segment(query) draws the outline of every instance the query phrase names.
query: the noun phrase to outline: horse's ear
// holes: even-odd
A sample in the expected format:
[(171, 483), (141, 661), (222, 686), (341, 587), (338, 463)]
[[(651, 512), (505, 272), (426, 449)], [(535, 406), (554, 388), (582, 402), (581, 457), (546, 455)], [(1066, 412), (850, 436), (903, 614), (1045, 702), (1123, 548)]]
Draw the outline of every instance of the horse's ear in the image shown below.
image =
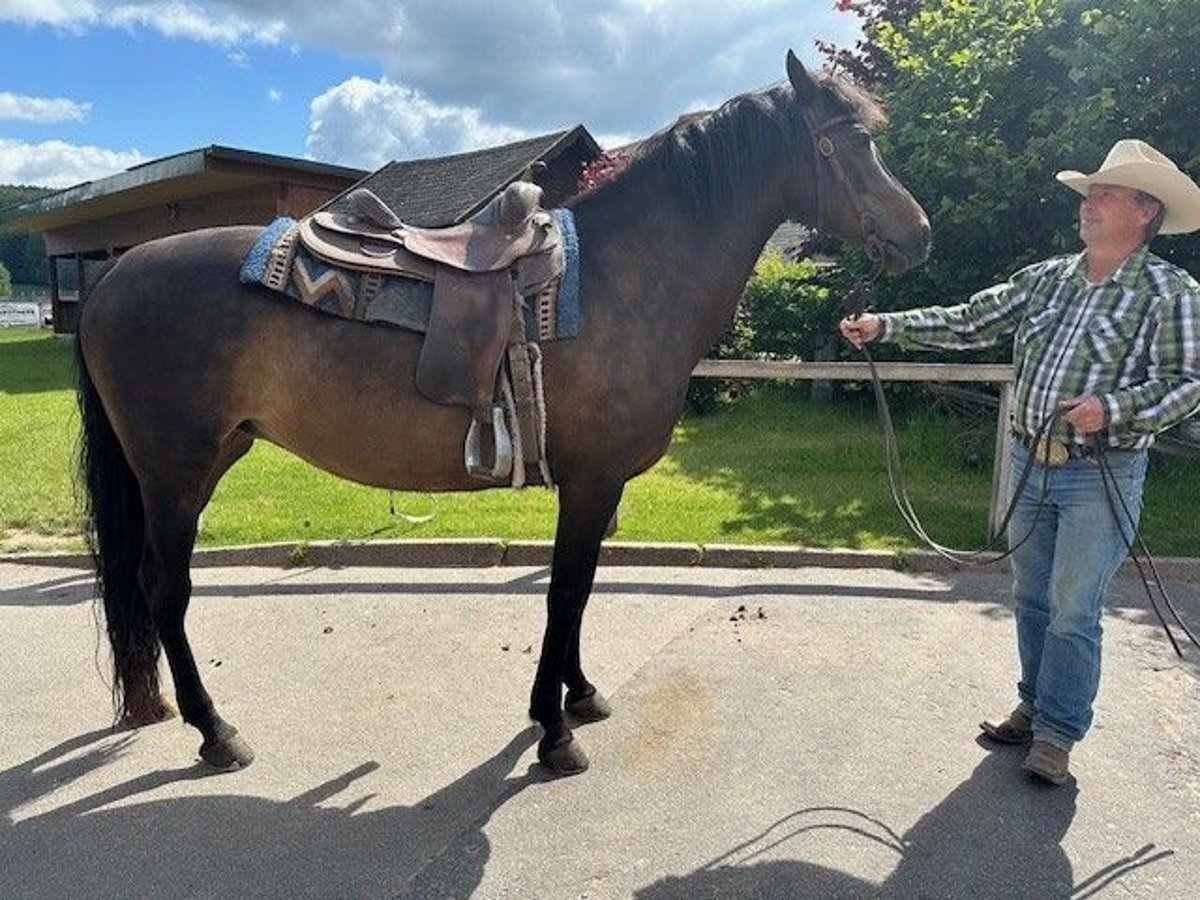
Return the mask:
[(817, 83), (813, 77), (807, 70), (803, 64), (796, 56), (793, 51), (789, 49), (786, 62), (788, 77), (799, 101), (805, 105), (809, 105), (814, 98), (818, 89)]

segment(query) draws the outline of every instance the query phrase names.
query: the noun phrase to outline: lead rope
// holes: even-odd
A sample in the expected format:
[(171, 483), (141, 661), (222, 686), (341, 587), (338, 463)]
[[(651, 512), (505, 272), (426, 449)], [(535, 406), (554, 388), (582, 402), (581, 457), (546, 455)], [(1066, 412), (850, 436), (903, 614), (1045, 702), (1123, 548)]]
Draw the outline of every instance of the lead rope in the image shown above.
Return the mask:
[[(1177, 656), (1183, 658), (1183, 653), (1156, 599), (1153, 588), (1157, 588), (1162, 601), (1175, 623), (1193, 646), (1200, 648), (1200, 642), (1184, 622), (1175, 606), (1150, 552), (1138, 530), (1133, 516), (1118, 487), (1116, 479), (1108, 463), (1107, 455), (1097, 433), (1092, 439), (1104, 482), (1106, 498), (1121, 534), (1130, 558), (1139, 574), (1148, 602)], [(1148, 576), (1134, 546), (1135, 542), (1145, 559), (1146, 566), (1153, 576)], [(1124, 527), (1127, 522), (1130, 527), (1128, 533)], [(1119, 512), (1116, 500), (1120, 505)]]
[[(859, 348), (867, 362), (885, 449), (890, 492), (894, 503), (908, 527), (922, 542), (943, 558), (962, 565), (984, 565), (1000, 561), (1010, 556), (1029, 540), (1040, 518), (1048, 491), (1049, 471), (1043, 469), (1039, 500), (1033, 521), (1026, 533), (1006, 550), (996, 555), (992, 551), (1005, 535), (1015, 510), (1017, 502), (1032, 474), (1034, 455), (1030, 455), (1018, 479), (999, 527), (983, 547), (975, 550), (962, 550), (943, 545), (933, 539), (925, 529), (910, 500), (899, 455), (898, 444), (888, 402), (872, 355), (865, 344)], [(882, 272), (882, 257), (875, 261), (873, 272), (863, 278), (851, 291), (842, 303), (850, 318), (858, 318), (866, 309), (865, 300)], [(1042, 422), (1033, 439), (1039, 443), (1049, 433), (1062, 412), (1056, 412)]]
[[(1036, 454), (1030, 454), (1014, 489), (1001, 524), (986, 545), (979, 550), (965, 551), (946, 547), (933, 540), (924, 529), (907, 494), (890, 410), (873, 358), (864, 344), (860, 349), (868, 364), (884, 441), (890, 487), (893, 500), (910, 530), (936, 553), (953, 562), (965, 565), (981, 565), (1000, 561), (1010, 556), (1030, 538), (1041, 516), (1048, 490), (1049, 469), (1043, 468), (1041, 490), (1035, 517), (1027, 533), (1004, 553), (982, 558), (1006, 532), (1016, 507), (1016, 503), (1030, 477)], [(1183, 621), (1172, 600), (1150, 553), (1134, 524), (1134, 519), (1117, 486), (1098, 434), (1093, 436), (1094, 449), (1105, 486), (1106, 498), (1141, 581), (1151, 608), (1177, 656), (1183, 658), (1183, 653), (1155, 596), (1151, 584), (1157, 587), (1164, 605), (1192, 645), (1200, 649), (1200, 642)], [(851, 291), (844, 302), (848, 315), (855, 319), (865, 311), (865, 298), (882, 272), (882, 264), (877, 262), (873, 273), (865, 277)], [(1039, 446), (1064, 412), (1058, 409), (1043, 420), (1033, 438), (1034, 446)], [(1148, 576), (1134, 548), (1135, 541), (1153, 577)], [(1127, 537), (1124, 522), (1132, 526)]]

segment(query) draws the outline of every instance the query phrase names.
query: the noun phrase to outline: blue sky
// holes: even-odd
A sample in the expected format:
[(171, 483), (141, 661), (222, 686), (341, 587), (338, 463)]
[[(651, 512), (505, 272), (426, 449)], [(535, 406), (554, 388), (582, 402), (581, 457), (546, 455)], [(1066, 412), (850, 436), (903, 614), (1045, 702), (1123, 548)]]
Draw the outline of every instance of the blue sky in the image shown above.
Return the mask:
[(815, 38), (850, 46), (858, 35), (855, 16), (835, 11), (833, 0), (718, 2), (714, 0), (524, 0), (332, 0), (323, 4), (285, 0), (164, 0), (160, 2), (102, 2), (98, 0), (0, 0), (0, 182), (63, 187), (111, 174), (139, 162), (214, 143), (371, 169), (387, 161), (463, 151), (584, 123), (602, 143), (615, 144), (651, 133), (685, 111), (717, 104), (730, 96), (781, 80), (785, 53), (790, 46), (810, 65), (820, 64)]

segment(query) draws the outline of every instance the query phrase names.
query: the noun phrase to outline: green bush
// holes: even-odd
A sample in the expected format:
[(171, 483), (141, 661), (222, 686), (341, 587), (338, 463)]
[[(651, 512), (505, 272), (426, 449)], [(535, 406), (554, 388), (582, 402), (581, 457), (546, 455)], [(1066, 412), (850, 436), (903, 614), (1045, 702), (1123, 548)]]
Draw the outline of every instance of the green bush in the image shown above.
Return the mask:
[[(820, 265), (807, 259), (796, 262), (787, 261), (774, 251), (767, 251), (760, 259), (746, 286), (729, 329), (707, 356), (716, 359), (756, 358), (769, 359), (834, 359), (838, 353), (836, 327), (841, 314), (842, 283), (848, 279), (840, 268)], [(688, 408), (703, 415), (746, 391), (742, 382), (710, 378), (693, 380), (688, 392)]]
[[(743, 389), (743, 383), (734, 380), (710, 378), (692, 378), (689, 383), (686, 396), (686, 410), (702, 416), (711, 413), (722, 403), (730, 401), (740, 394)], [(705, 358), (720, 359), (734, 359), (747, 358), (751, 353), (752, 331), (744, 298), (736, 306), (730, 324), (716, 345), (708, 351)]]
[(839, 275), (835, 269), (822, 267), (808, 259), (790, 262), (773, 252), (767, 252), (760, 260), (744, 291), (742, 303), (746, 306), (751, 352), (766, 358), (822, 358), (840, 317), (839, 300), (832, 288)]

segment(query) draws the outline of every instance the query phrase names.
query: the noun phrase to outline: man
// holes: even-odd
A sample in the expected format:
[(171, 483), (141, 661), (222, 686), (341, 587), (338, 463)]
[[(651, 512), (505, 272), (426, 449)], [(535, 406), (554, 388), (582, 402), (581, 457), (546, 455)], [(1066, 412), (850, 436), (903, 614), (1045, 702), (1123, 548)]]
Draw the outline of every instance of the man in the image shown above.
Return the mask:
[[(1069, 753), (1090, 727), (1100, 674), (1101, 614), (1104, 591), (1127, 554), (1140, 510), (1148, 449), (1155, 434), (1200, 409), (1200, 285), (1188, 273), (1150, 254), (1147, 245), (1157, 233), (1183, 233), (1200, 229), (1200, 188), (1168, 158), (1140, 140), (1117, 141), (1097, 172), (1062, 171), (1056, 178), (1083, 196), (1078, 219), (1084, 251), (1032, 265), (960, 305), (844, 319), (839, 329), (856, 347), (878, 338), (912, 348), (975, 348), (1014, 338), (1013, 493), (1031, 456), (1034, 469), (1018, 495), (1009, 528), (1020, 670), (1019, 703), (1005, 721), (981, 725), (986, 736), (1003, 744), (1030, 744), (1023, 769), (1056, 785), (1069, 778)], [(1034, 442), (1040, 428), (1057, 410), (1058, 418), (1042, 443)]]

